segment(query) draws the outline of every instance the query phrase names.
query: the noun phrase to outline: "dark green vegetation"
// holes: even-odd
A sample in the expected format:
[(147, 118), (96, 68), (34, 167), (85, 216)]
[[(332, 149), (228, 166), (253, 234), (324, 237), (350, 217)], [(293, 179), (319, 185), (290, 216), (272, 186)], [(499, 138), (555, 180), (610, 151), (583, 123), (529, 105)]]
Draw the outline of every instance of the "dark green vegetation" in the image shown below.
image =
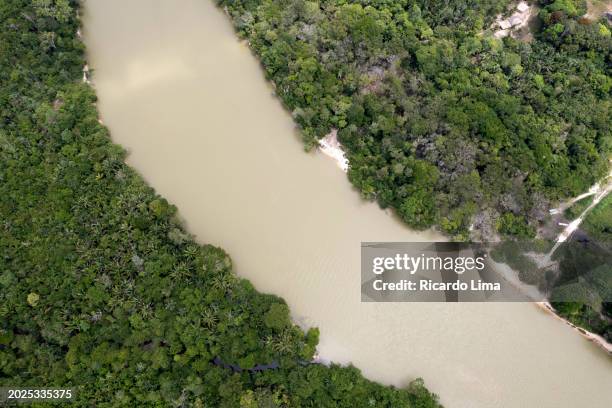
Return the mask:
[(576, 325), (603, 336), (608, 342), (612, 342), (612, 251), (610, 247), (604, 249), (596, 245), (572, 242), (565, 245), (559, 249), (560, 267), (560, 275), (555, 287), (550, 296), (550, 301), (557, 313)]
[[(609, 195), (588, 212), (579, 229), (552, 254), (552, 262), (542, 268), (534, 261), (533, 254), (540, 257), (551, 252), (554, 242), (539, 239), (526, 241), (504, 240), (490, 252), (493, 260), (506, 264), (516, 271), (520, 280), (525, 283), (536, 286), (546, 295), (558, 314), (580, 327), (603, 336), (607, 341), (612, 342), (612, 195)], [(592, 196), (578, 201), (566, 211), (566, 217), (573, 219), (579, 216), (594, 201)]]
[(608, 194), (605, 198), (600, 201), (587, 215), (581, 227), (585, 231), (594, 239), (601, 243), (612, 247), (612, 195)]
[(498, 12), (506, 10), (509, 0), (362, 0), (358, 1), (332, 0), (311, 1), (299, 0), (216, 0), (232, 17), (239, 34), (248, 39), (276, 88), (277, 93), (300, 126), (307, 147), (313, 147), (320, 138), (335, 128), (350, 160), (349, 178), (366, 198), (377, 200), (382, 207), (393, 207), (408, 224), (418, 229), (436, 225), (457, 239), (469, 238), (468, 226), (475, 225), (474, 238), (487, 238), (498, 233), (524, 237), (533, 236), (551, 201), (580, 194), (606, 173), (612, 146), (611, 86), (612, 40), (607, 21), (594, 22), (581, 18), (586, 3), (581, 0), (540, 0), (541, 27), (529, 44), (512, 38), (494, 39), (487, 30)]
[[(124, 162), (124, 151), (110, 142), (108, 132), (97, 120), (94, 92), (82, 82), (83, 46), (77, 36), (76, 2), (65, 0), (5, 0), (0, 3), (0, 386), (76, 387), (76, 407), (194, 406), (199, 407), (350, 407), (367, 406), (398, 407), (437, 407), (436, 398), (417, 380), (404, 390), (387, 387), (365, 380), (356, 368), (310, 364), (319, 337), (316, 328), (305, 333), (290, 322), (288, 309), (282, 299), (257, 293), (249, 282), (234, 276), (229, 256), (217, 247), (196, 245), (175, 218), (175, 208), (153, 192)], [(224, 362), (247, 369), (277, 361), (281, 368), (259, 372), (231, 370), (212, 363), (217, 356)]]
[(545, 272), (539, 269), (537, 264), (526, 253), (546, 254), (552, 249), (553, 243), (543, 240), (515, 241), (505, 240), (498, 245), (489, 253), (495, 262), (507, 264), (509, 267), (518, 272), (518, 277), (522, 282), (542, 288), (548, 284), (546, 280), (547, 276)]
[(560, 274), (556, 289), (551, 293), (551, 302), (559, 314), (566, 318), (573, 323), (590, 331), (600, 334), (612, 343), (612, 195), (608, 195), (588, 213), (581, 226), (582, 230), (568, 243), (561, 247), (555, 257), (560, 259)]
[[(598, 268), (588, 272), (581, 280), (569, 283), (552, 293), (551, 302), (557, 313), (575, 325), (583, 328), (593, 333), (599, 334), (609, 342), (612, 342), (612, 302), (610, 297), (612, 285), (612, 267), (608, 265), (603, 265)], [(607, 301), (602, 300), (603, 290), (607, 290)], [(567, 301), (570, 297), (577, 301)]]
[[(538, 287), (543, 295), (545, 294), (557, 313), (579, 327), (601, 335), (612, 344), (612, 196), (610, 196), (589, 212), (582, 225), (582, 229), (575, 232), (570, 239), (557, 248), (552, 257), (553, 261), (540, 268), (532, 256), (540, 259), (551, 251), (555, 242), (543, 240), (514, 241), (506, 240), (492, 248), (490, 255), (494, 261), (506, 264), (518, 273), (518, 278), (524, 283)], [(538, 301), (544, 299), (532, 299)]]
[(564, 216), (569, 220), (573, 220), (577, 218), (590, 206), (593, 201), (593, 196), (588, 196), (574, 203), (571, 207), (567, 208), (564, 212)]

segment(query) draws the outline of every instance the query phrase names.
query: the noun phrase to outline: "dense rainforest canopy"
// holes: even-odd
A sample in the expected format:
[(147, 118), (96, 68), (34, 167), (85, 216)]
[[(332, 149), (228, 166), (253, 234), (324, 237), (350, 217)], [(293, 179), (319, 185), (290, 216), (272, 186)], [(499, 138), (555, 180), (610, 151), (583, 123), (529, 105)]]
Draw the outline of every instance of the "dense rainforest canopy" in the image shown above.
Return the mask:
[(517, 3), (505, 0), (280, 0), (217, 0), (233, 19), (236, 28), (259, 56), (267, 74), (276, 86), (276, 91), (301, 128), (307, 148), (335, 128), (350, 160), (349, 177), (366, 198), (377, 200), (382, 207), (393, 207), (410, 226), (421, 229), (435, 225), (458, 239), (488, 239), (500, 233), (525, 237), (534, 235), (551, 202), (585, 191), (608, 171), (612, 144), (611, 86), (612, 42), (608, 20), (581, 17), (587, 12), (585, 0), (543, 0), (531, 2), (538, 10), (530, 36), (497, 38), (491, 28), (498, 13), (508, 14)]
[(364, 379), (356, 368), (311, 363), (318, 340), (317, 328), (305, 333), (290, 322), (288, 307), (281, 298), (257, 293), (248, 281), (235, 277), (228, 255), (216, 247), (197, 245), (176, 220), (174, 207), (148, 187), (124, 162), (124, 150), (110, 142), (108, 130), (98, 122), (93, 89), (81, 81), (84, 62), (83, 45), (78, 37), (77, 2), (66, 0), (3, 0), (0, 4), (0, 386), (74, 387), (76, 407), (192, 406), (197, 407), (351, 407), (366, 406), (397, 407), (438, 407), (437, 399), (417, 379), (405, 389), (388, 388)]

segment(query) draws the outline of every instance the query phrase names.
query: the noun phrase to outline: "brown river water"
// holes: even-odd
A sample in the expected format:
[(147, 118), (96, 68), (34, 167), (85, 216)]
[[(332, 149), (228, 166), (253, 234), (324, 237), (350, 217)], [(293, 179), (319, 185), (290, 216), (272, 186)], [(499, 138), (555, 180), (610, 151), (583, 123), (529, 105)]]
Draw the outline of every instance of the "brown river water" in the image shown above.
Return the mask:
[(420, 375), (447, 407), (609, 407), (612, 400), (612, 359), (567, 326), (531, 304), (360, 303), (360, 241), (429, 241), (443, 238), (432, 232), (413, 232), (375, 204), (364, 202), (332, 160), (319, 153), (305, 153), (289, 114), (282, 108), (247, 45), (238, 41), (227, 17), (208, 0), (86, 0), (83, 19), (85, 40), (102, 118), (115, 140), (130, 152), (128, 160), (158, 192), (176, 204), (190, 232), (201, 242), (217, 244), (231, 253), (238, 274), (251, 280), (258, 290), (282, 296), (290, 305), (295, 321), (304, 326), (316, 325), (321, 329), (320, 358), (355, 365), (370, 379), (401, 387)]

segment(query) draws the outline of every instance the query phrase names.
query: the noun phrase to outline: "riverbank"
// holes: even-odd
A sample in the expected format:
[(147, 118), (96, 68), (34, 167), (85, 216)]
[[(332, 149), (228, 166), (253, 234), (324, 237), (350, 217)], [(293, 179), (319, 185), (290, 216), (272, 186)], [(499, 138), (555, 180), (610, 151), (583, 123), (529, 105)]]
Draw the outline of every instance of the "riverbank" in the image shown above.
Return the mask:
[(338, 167), (344, 172), (348, 172), (349, 162), (343, 149), (337, 137), (337, 129), (332, 129), (332, 131), (323, 138), (319, 140), (319, 149), (322, 153), (331, 158), (335, 161)]
[[(595, 344), (609, 354), (612, 355), (612, 344), (600, 335), (590, 332), (583, 328), (576, 325), (559, 315), (549, 301), (535, 301), (534, 304), (540, 309), (545, 311), (556, 319), (571, 327), (585, 339)], [(505, 280), (509, 282), (522, 293), (531, 299), (540, 299), (544, 297), (535, 286), (526, 284), (518, 279), (517, 273), (507, 265), (499, 263), (488, 260), (495, 265), (495, 270), (501, 274)]]
[(563, 317), (559, 315), (552, 305), (547, 301), (537, 301), (537, 299), (542, 299), (546, 297), (534, 286), (521, 281), (518, 277), (518, 273), (511, 268), (507, 264), (494, 262), (492, 259), (488, 259), (494, 266), (495, 271), (500, 274), (503, 278), (528, 298), (534, 300), (533, 304), (545, 311), (556, 319), (575, 329), (582, 337), (595, 344), (609, 354), (612, 354), (612, 344), (608, 342), (605, 338), (595, 333), (589, 331), (572, 323)]
[(548, 261), (561, 244), (569, 239), (572, 235), (579, 227), (590, 211), (598, 205), (602, 199), (612, 192), (612, 170), (608, 175), (589, 189), (588, 192), (582, 194), (574, 198), (550, 211), (556, 214), (562, 214), (564, 210), (583, 198), (593, 195), (594, 197), (592, 201), (584, 211), (575, 219), (570, 221), (556, 238), (556, 243), (550, 251), (547, 257)]
[(541, 309), (552, 315), (557, 319), (561, 321), (574, 329), (583, 337), (589, 341), (595, 344), (599, 347), (605, 351), (610, 355), (612, 355), (612, 344), (605, 339), (601, 336), (594, 333), (588, 331), (580, 327), (575, 325), (562, 317), (558, 314), (549, 302), (536, 302), (535, 304)]
[[(569, 222), (557, 237), (556, 243), (550, 251), (540, 261), (540, 265), (550, 263), (553, 255), (562, 243), (568, 240), (586, 218), (589, 212), (597, 206), (612, 190), (612, 171), (599, 182), (592, 186), (588, 191), (561, 204), (550, 212), (554, 215), (563, 216), (564, 211), (569, 208), (577, 202), (587, 197), (593, 196), (591, 203), (581, 212), (577, 218)], [(537, 302), (539, 307), (554, 315), (555, 317), (576, 330), (582, 336), (588, 340), (596, 344), (609, 354), (612, 353), (612, 344), (599, 335), (574, 324), (557, 313), (553, 306), (547, 301), (545, 302)]]
[[(130, 152), (128, 160), (157, 191), (180, 208), (180, 217), (188, 221), (188, 230), (200, 242), (211, 242), (228, 250), (238, 275), (251, 281), (258, 290), (283, 296), (289, 305), (294, 321), (320, 328), (319, 352), (322, 359), (357, 366), (367, 378), (398, 387), (406, 387), (415, 377), (423, 377), (428, 387), (440, 395), (442, 404), (454, 408), (511, 408), (539, 404), (540, 408), (572, 407), (579, 404), (604, 408), (612, 395), (606, 386), (610, 381), (611, 365), (592, 350), (593, 346), (528, 304), (397, 304), (361, 303), (359, 297), (360, 241), (442, 241), (444, 237), (430, 231), (414, 232), (380, 209), (377, 203), (364, 201), (325, 154), (304, 154), (301, 138), (295, 131), (295, 122), (272, 94), (260, 66), (246, 47), (239, 43), (226, 17), (207, 0), (179, 0), (172, 2), (89, 0), (85, 6), (90, 9), (86, 38), (102, 115), (115, 140)], [(132, 86), (135, 70), (142, 67), (152, 72), (169, 73), (141, 86)], [(167, 60), (175, 61), (178, 69), (171, 71)], [(576, 370), (584, 374), (579, 378), (569, 375)]]
[[(28, 384), (51, 384), (72, 389), (76, 406), (90, 406), (103, 403), (112, 406), (220, 406), (259, 405), (276, 398), (291, 406), (357, 406), (367, 394), (384, 407), (398, 401), (402, 407), (423, 406), (438, 407), (437, 398), (418, 381), (401, 390), (366, 380), (356, 368), (336, 366), (324, 367), (301, 363), (312, 358), (319, 336), (316, 328), (305, 332), (291, 322), (288, 305), (279, 297), (258, 292), (246, 279), (237, 278), (228, 254), (218, 247), (193, 240), (176, 213), (177, 209), (150, 187), (141, 174), (126, 164), (125, 150), (110, 139), (111, 131), (100, 124), (97, 97), (81, 67), (87, 67), (77, 28), (82, 23), (90, 40), (91, 19), (75, 17), (79, 3), (40, 2), (11, 2), (1, 9), (11, 23), (11, 29), (0, 32), (0, 67), (18, 66), (10, 81), (0, 81), (0, 96), (13, 95), (16, 100), (0, 97), (3, 125), (0, 135), (0, 216), (2, 220), (0, 284), (2, 296), (0, 338), (2, 383), (22, 388)], [(102, 22), (110, 37), (133, 2), (117, 2), (115, 11)], [(138, 107), (150, 101), (124, 107), (137, 130), (164, 115), (137, 117)], [(130, 74), (138, 86), (120, 88), (128, 100), (131, 92), (145, 92), (164, 78), (156, 75), (145, 83)], [(127, 20), (128, 25), (155, 5), (146, 1)], [(40, 51), (48, 37), (58, 42), (51, 52)], [(137, 62), (128, 69), (139, 75), (143, 64)], [(174, 20), (170, 31), (177, 31), (183, 20)], [(112, 1), (98, 2), (102, 14)], [(268, 369), (278, 370), (273, 377), (259, 374)], [(93, 68), (100, 66), (90, 54), (86, 55)], [(156, 27), (138, 34), (155, 36)], [(174, 176), (173, 166), (161, 166), (164, 171)], [(174, 79), (177, 72), (156, 71)], [(41, 41), (38, 30), (51, 29)], [(175, 116), (166, 117), (176, 130)], [(103, 87), (96, 76), (96, 91)], [(146, 379), (145, 390), (139, 382), (138, 378)], [(246, 212), (250, 203), (239, 203)], [(164, 134), (174, 142), (172, 131)], [(153, 43), (154, 56), (160, 43)], [(233, 375), (248, 370), (250, 375)], [(132, 56), (143, 50), (137, 46)]]

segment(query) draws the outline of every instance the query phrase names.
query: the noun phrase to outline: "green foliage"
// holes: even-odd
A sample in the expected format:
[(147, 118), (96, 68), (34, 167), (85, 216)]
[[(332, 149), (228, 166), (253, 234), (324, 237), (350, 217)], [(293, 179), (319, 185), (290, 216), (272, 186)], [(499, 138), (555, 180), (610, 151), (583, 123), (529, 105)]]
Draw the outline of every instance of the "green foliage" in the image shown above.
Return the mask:
[(518, 216), (512, 213), (505, 213), (498, 219), (497, 228), (502, 234), (511, 235), (524, 238), (529, 238), (535, 236), (535, 228), (529, 225), (526, 220), (524, 216)]
[(577, 218), (590, 206), (593, 201), (594, 196), (588, 196), (576, 202), (571, 206), (564, 211), (564, 216), (569, 220), (573, 220)]
[[(317, 1), (291, 0), (285, 2), (240, 0), (234, 1), (218, 0), (233, 20), (240, 35), (248, 39), (283, 103), (292, 111), (308, 148), (315, 146), (318, 139), (335, 128), (350, 160), (349, 179), (367, 199), (376, 199), (382, 207), (393, 207), (408, 224), (418, 229), (436, 225), (459, 240), (469, 238), (471, 224), (476, 234), (484, 227), (474, 219), (486, 211), (495, 226), (499, 214), (502, 233), (531, 236), (552, 201), (582, 193), (608, 172), (608, 159), (612, 151), (611, 78), (610, 74), (612, 41), (606, 21), (591, 24), (580, 20), (586, 2), (577, 0), (542, 1), (542, 30), (534, 32), (534, 40), (528, 44), (509, 37), (502, 40), (480, 33), (491, 25), (496, 15), (506, 11), (510, 1), (486, 0)], [(427, 164), (426, 171), (418, 171), (419, 162)]]
[[(109, 140), (108, 130), (99, 123), (92, 89), (82, 83), (83, 47), (77, 37), (76, 1), (58, 0), (8, 0), (0, 3), (0, 277), (0, 386), (75, 387), (75, 407), (191, 406), (200, 407), (300, 406), (355, 407), (368, 400), (372, 406), (395, 407), (438, 406), (437, 399), (419, 383), (403, 390), (367, 381), (355, 367), (326, 366), (311, 363), (318, 340), (318, 330), (312, 329), (305, 333), (290, 321), (288, 308), (279, 297), (257, 293), (251, 284), (233, 274), (231, 260), (224, 251), (211, 245), (198, 246), (177, 221), (174, 207), (156, 193), (124, 162), (124, 151)], [(331, 85), (334, 79), (319, 72), (316, 64), (300, 68), (303, 76)], [(277, 361), (279, 368), (255, 372), (243, 370)], [(300, 9), (310, 21), (318, 19), (316, 9), (310, 6)], [(216, 357), (242, 371), (214, 364)], [(318, 97), (316, 93), (304, 94), (304, 101)], [(364, 35), (373, 29), (366, 20)], [(289, 51), (279, 43), (277, 53)]]
[(537, 286), (543, 283), (544, 275), (538, 268), (534, 261), (524, 254), (533, 250), (532, 241), (503, 241), (491, 251), (491, 256), (495, 262), (507, 264), (512, 269), (518, 272), (518, 276), (521, 281), (528, 284)]
[(612, 195), (609, 194), (600, 201), (587, 215), (581, 227), (591, 236), (598, 241), (604, 243), (612, 248)]
[(422, 229), (429, 227), (435, 222), (435, 204), (432, 195), (424, 191), (420, 190), (404, 200), (399, 209), (399, 212), (403, 220), (415, 228)]
[(264, 316), (264, 322), (267, 327), (276, 330), (281, 330), (291, 324), (289, 317), (289, 311), (288, 307), (284, 304), (278, 303), (273, 303), (268, 310)]
[[(582, 232), (588, 234), (588, 239), (593, 241), (594, 245), (576, 247), (570, 243), (561, 248), (561, 253), (557, 256), (561, 261), (561, 272), (559, 280), (563, 285), (555, 289), (551, 296), (551, 301), (559, 313), (575, 324), (600, 335), (612, 342), (612, 196), (608, 194), (587, 214), (581, 226)], [(584, 204), (577, 202), (575, 206)]]
[(599, 334), (608, 340), (612, 341), (612, 283), (612, 241), (595, 241), (591, 235), (588, 239), (571, 240), (560, 247), (554, 258), (559, 261), (559, 273), (550, 297), (551, 303), (558, 313), (573, 323), (590, 331)]
[(301, 353), (301, 357), (305, 360), (309, 360), (312, 359), (316, 351), (316, 347), (319, 341), (319, 328), (311, 328), (307, 331), (306, 340), (306, 344), (304, 348)]
[(582, 13), (586, 12), (586, 7), (582, 6), (582, 7), (578, 4), (584, 5), (586, 1), (580, 0), (579, 1), (573, 0), (556, 0), (549, 5), (544, 8), (551, 13), (561, 12), (570, 17), (576, 17), (579, 13), (579, 8)]

